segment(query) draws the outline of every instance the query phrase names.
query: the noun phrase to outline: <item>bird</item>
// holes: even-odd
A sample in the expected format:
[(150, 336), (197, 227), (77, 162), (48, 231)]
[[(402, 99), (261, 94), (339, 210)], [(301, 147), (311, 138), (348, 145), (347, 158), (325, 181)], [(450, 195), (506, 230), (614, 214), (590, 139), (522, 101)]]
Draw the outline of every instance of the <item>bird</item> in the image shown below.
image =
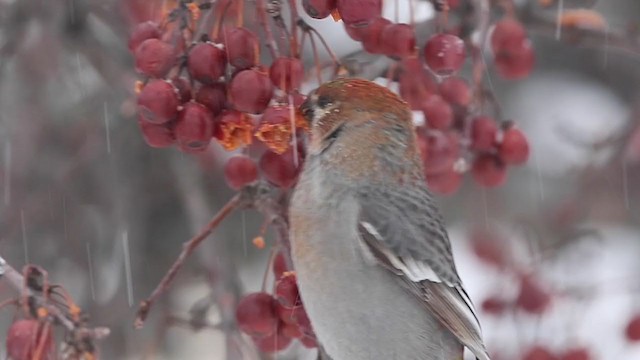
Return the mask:
[(426, 184), (411, 113), (407, 103), (387, 88), (365, 79), (340, 78), (325, 83), (311, 92), (299, 109), (310, 128), (305, 161), (289, 205), (291, 256), (297, 278), (301, 299), (323, 351), (323, 359), (342, 360), (444, 360), (463, 359), (465, 346), (479, 360), (491, 360), (482, 340), (480, 324), (472, 303), (457, 272), (443, 219)]

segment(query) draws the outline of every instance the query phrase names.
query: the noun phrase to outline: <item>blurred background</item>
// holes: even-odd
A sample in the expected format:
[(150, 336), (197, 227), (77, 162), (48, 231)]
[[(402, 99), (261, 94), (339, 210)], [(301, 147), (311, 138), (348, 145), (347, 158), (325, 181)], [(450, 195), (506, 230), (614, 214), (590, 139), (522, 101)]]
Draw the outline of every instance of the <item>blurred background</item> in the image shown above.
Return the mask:
[[(51, 280), (67, 289), (95, 326), (107, 326), (112, 333), (98, 344), (103, 359), (162, 359), (313, 358), (314, 352), (295, 342), (285, 352), (270, 356), (244, 350), (246, 338), (215, 328), (196, 329), (188, 320), (195, 304), (205, 309), (210, 324), (223, 322), (240, 295), (260, 290), (274, 240), (272, 232), (265, 234), (266, 249), (258, 249), (251, 241), (259, 235), (263, 217), (253, 210), (233, 212), (191, 258), (168, 293), (159, 300), (142, 330), (132, 328), (138, 303), (148, 296), (179, 253), (183, 242), (192, 237), (235, 193), (224, 181), (223, 165), (232, 154), (216, 143), (194, 156), (174, 148), (158, 149), (146, 145), (136, 121), (136, 70), (127, 43), (131, 29), (140, 22), (159, 19), (174, 3), (158, 0), (0, 0), (0, 255), (17, 270), (29, 262), (47, 269)], [(482, 188), (467, 175), (457, 193), (438, 197), (451, 234), (458, 269), (480, 313), (488, 347), (496, 360), (515, 359), (640, 359), (640, 22), (640, 2), (635, 0), (593, 1), (580, 0), (514, 1), (515, 12), (527, 30), (535, 49), (536, 63), (531, 76), (513, 82), (497, 76), (488, 50), (485, 82), (489, 84), (504, 119), (514, 120), (529, 139), (531, 154), (526, 165), (509, 169), (507, 183), (497, 188)], [(337, 56), (350, 65), (350, 71), (385, 84), (390, 61), (381, 55), (371, 56), (347, 36), (342, 25), (332, 19), (312, 20), (299, 8), (304, 19), (321, 33)], [(431, 2), (399, 0), (399, 21), (415, 20), (419, 47), (435, 30), (429, 22), (438, 16)], [(565, 28), (556, 23), (561, 10), (577, 8), (591, 9), (602, 17)], [(0, 311), (0, 333), (4, 334), (17, 315), (9, 305)], [(245, 4), (245, 26), (258, 30), (253, 1)], [(14, 287), (0, 280), (0, 301), (19, 296)], [(500, 0), (492, 4), (491, 23), (500, 18)], [(318, 85), (308, 70), (303, 93)], [(307, 65), (314, 63), (312, 50), (306, 48), (301, 57)], [(386, 1), (384, 14), (394, 18), (395, 3)], [(460, 74), (470, 78), (473, 70), (469, 60)], [(453, 10), (450, 21), (465, 17), (464, 10)], [(322, 51), (322, 62), (331, 59)]]

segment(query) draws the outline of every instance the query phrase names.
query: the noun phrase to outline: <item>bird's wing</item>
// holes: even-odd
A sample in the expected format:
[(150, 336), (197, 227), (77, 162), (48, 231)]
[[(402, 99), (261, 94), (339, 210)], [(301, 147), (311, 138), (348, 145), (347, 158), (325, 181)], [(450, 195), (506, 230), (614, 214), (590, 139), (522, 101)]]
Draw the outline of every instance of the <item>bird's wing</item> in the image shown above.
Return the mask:
[(375, 186), (360, 189), (357, 199), (360, 205), (359, 230), (363, 247), (367, 256), (390, 271), (398, 275), (398, 280), (424, 303), (427, 309), (464, 345), (480, 360), (490, 360), (483, 343), (480, 326), (472, 302), (463, 287), (455, 267), (450, 244), (442, 218), (425, 186), (421, 183), (415, 185), (405, 184), (397, 187)]

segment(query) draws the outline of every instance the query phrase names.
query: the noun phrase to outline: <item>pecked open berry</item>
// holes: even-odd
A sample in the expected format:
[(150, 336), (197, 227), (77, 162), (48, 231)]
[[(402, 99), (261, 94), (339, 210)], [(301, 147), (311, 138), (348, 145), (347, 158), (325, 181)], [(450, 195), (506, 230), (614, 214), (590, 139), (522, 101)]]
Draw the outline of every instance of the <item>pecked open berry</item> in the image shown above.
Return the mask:
[(297, 165), (292, 148), (281, 154), (270, 151), (266, 151), (259, 160), (259, 167), (267, 180), (277, 186), (286, 189), (292, 187), (295, 183), (302, 165), (303, 159), (299, 151), (298, 154)]
[(244, 155), (236, 155), (227, 160), (224, 167), (224, 173), (227, 184), (233, 189), (238, 190), (247, 185), (257, 180), (258, 174), (257, 164), (250, 158)]
[(298, 58), (278, 57), (270, 67), (269, 76), (274, 86), (286, 92), (289, 92), (300, 88), (304, 74), (304, 70), (302, 62)]
[(187, 102), (180, 113), (174, 129), (177, 142), (181, 149), (185, 151), (200, 151), (206, 149), (210, 142), (213, 132), (213, 116), (210, 110), (198, 103), (194, 102)]
[(148, 39), (159, 39), (161, 36), (161, 32), (159, 27), (157, 23), (152, 21), (145, 21), (147, 22), (140, 23), (135, 26), (132, 32), (128, 43), (128, 47), (131, 52), (134, 52), (140, 44), (144, 41)]
[(226, 54), (221, 45), (216, 44), (209, 42), (203, 42), (196, 45), (189, 51), (187, 63), (189, 73), (197, 80), (206, 84), (211, 84), (215, 82), (224, 74), (226, 65)]
[(334, 9), (336, 8), (337, 4), (337, 0), (303, 0), (302, 4), (304, 9), (309, 16), (316, 19), (323, 19), (329, 16)]
[(471, 138), (471, 149), (482, 151), (487, 151), (491, 149), (495, 146), (496, 136), (498, 129), (497, 123), (493, 118), (486, 116), (475, 117), (472, 121)]
[(276, 287), (274, 295), (282, 306), (289, 308), (302, 305), (300, 298), (296, 281), (296, 277), (295, 273), (291, 272), (287, 272), (280, 277), (276, 283)]
[[(43, 327), (37, 320), (29, 319), (21, 319), (12, 323), (8, 331), (6, 341), (6, 355), (13, 360), (31, 360), (37, 358), (43, 360), (49, 360), (54, 358), (54, 345), (50, 327)], [(41, 343), (42, 345), (41, 352), (39, 357), (35, 356)]]
[(489, 154), (480, 154), (474, 159), (471, 172), (475, 181), (479, 184), (485, 187), (494, 187), (502, 185), (506, 180), (507, 173), (505, 164), (500, 159), (493, 155)]
[(175, 57), (174, 48), (169, 44), (158, 39), (152, 38), (143, 41), (135, 50), (135, 66), (137, 71), (147, 76), (154, 78), (164, 78), (174, 65), (175, 63)]
[(216, 126), (214, 130), (214, 135), (225, 150), (230, 151), (252, 143), (254, 125), (252, 120), (247, 114), (234, 110), (225, 110), (215, 120)]
[(403, 58), (413, 54), (416, 50), (416, 36), (413, 27), (407, 24), (387, 24), (382, 30), (380, 34), (380, 40), (382, 51), (384, 54), (393, 58)]
[(426, 181), (429, 189), (435, 193), (446, 195), (452, 194), (456, 192), (459, 188), (462, 182), (462, 175), (456, 171), (452, 169), (441, 173), (433, 174), (426, 174)]
[(424, 53), (426, 64), (431, 70), (440, 75), (450, 75), (460, 70), (464, 63), (466, 53), (463, 40), (454, 35), (448, 34), (438, 34), (431, 37), (427, 42), (424, 49)]
[(517, 128), (512, 127), (504, 131), (502, 142), (498, 148), (500, 158), (506, 163), (512, 165), (519, 165), (524, 163), (528, 160), (529, 154), (529, 146), (525, 135)]
[(139, 115), (146, 121), (156, 124), (163, 124), (175, 118), (177, 114), (180, 103), (178, 96), (178, 91), (172, 83), (164, 80), (154, 79), (147, 84), (139, 94), (137, 102)]
[(153, 124), (139, 118), (138, 123), (145, 141), (149, 146), (156, 148), (163, 148), (172, 146), (175, 142), (175, 135), (173, 131), (172, 123), (158, 124)]
[(276, 332), (279, 320), (276, 310), (277, 301), (269, 294), (262, 292), (248, 294), (240, 300), (236, 309), (236, 320), (241, 331), (253, 336), (265, 336)]
[(285, 335), (283, 331), (283, 326), (279, 325), (276, 331), (269, 335), (258, 337), (254, 336), (252, 338), (256, 346), (260, 351), (268, 353), (272, 353), (281, 351), (285, 349), (289, 346), (292, 341), (292, 338)]
[(426, 122), (430, 129), (445, 130), (451, 127), (454, 119), (453, 115), (453, 111), (450, 105), (440, 96), (434, 94), (425, 99), (422, 105), (422, 110), (424, 114)]
[(296, 112), (294, 108), (287, 106), (277, 105), (268, 107), (264, 112), (257, 129), (255, 135), (261, 141), (271, 150), (279, 154), (281, 154), (289, 148), (294, 128), (305, 128), (306, 122), (302, 117), (300, 113)]
[(195, 96), (195, 100), (200, 103), (207, 107), (213, 114), (215, 116), (219, 114), (224, 110), (226, 103), (226, 89), (224, 84), (220, 83), (213, 83), (215, 84), (201, 86)]
[(467, 106), (470, 104), (472, 97), (471, 91), (468, 84), (462, 77), (453, 76), (444, 79), (440, 84), (439, 87), (440, 94), (445, 100), (451, 104), (462, 106)]
[(347, 25), (367, 23), (376, 18), (381, 16), (382, 12), (382, 0), (337, 0), (337, 8), (343, 21)]
[(229, 84), (228, 93), (229, 99), (231, 103), (236, 110), (253, 114), (260, 114), (266, 109), (273, 95), (273, 86), (267, 73), (258, 69), (248, 69), (240, 72), (235, 75)]
[(226, 27), (223, 32), (224, 45), (229, 63), (237, 69), (247, 69), (258, 64), (260, 57), (260, 48), (259, 41), (256, 35), (248, 29), (243, 27), (237, 27), (228, 29)]

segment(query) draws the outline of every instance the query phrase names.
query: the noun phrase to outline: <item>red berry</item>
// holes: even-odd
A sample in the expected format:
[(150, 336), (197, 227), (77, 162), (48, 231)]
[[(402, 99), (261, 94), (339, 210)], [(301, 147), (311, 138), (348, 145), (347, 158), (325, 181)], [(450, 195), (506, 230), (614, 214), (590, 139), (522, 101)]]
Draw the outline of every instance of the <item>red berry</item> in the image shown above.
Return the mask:
[(224, 169), (224, 173), (227, 184), (233, 189), (238, 190), (247, 185), (257, 180), (258, 174), (257, 164), (249, 157), (242, 155), (236, 155), (227, 160)]
[(540, 345), (536, 345), (528, 349), (523, 355), (522, 360), (556, 360), (556, 356), (548, 349)]
[(306, 312), (305, 308), (301, 305), (292, 307), (288, 307), (278, 304), (277, 308), (277, 312), (280, 318), (284, 323), (289, 324), (295, 324), (299, 326), (303, 332), (307, 332), (311, 330), (311, 326), (310, 321)]
[(134, 52), (140, 44), (144, 41), (148, 39), (159, 39), (161, 36), (161, 32), (159, 27), (157, 23), (152, 21), (148, 21), (146, 22), (140, 23), (135, 26), (131, 34), (128, 44), (129, 50), (132, 52)]
[(296, 281), (296, 277), (294, 273), (287, 273), (279, 278), (276, 283), (275, 296), (282, 306), (289, 307), (300, 306), (301, 302)]
[(237, 27), (229, 29), (225, 28), (223, 31), (224, 40), (224, 44), (227, 55), (228, 62), (237, 69), (246, 69), (254, 66), (259, 63), (260, 55), (260, 48), (259, 41), (256, 35), (245, 27)]
[(513, 127), (504, 131), (502, 143), (499, 145), (498, 149), (500, 158), (506, 163), (512, 165), (520, 165), (526, 162), (529, 156), (529, 146), (525, 135), (518, 129)]
[(282, 328), (282, 333), (286, 336), (292, 338), (299, 338), (303, 336), (303, 334), (300, 329), (298, 325), (294, 324), (287, 324), (283, 323), (281, 324)]
[(178, 95), (178, 91), (171, 83), (164, 80), (157, 80), (153, 79), (143, 89), (138, 96), (138, 111), (141, 117), (146, 121), (156, 124), (163, 124), (175, 118), (178, 112), (179, 102)]
[(337, 4), (337, 0), (303, 0), (302, 4), (304, 9), (309, 16), (316, 19), (323, 19), (329, 16), (334, 9), (336, 8)]
[(337, 8), (344, 23), (348, 25), (366, 23), (382, 15), (382, 0), (337, 0)]
[(496, 157), (490, 154), (480, 154), (475, 159), (472, 166), (472, 174), (475, 181), (479, 184), (486, 187), (494, 187), (502, 185), (506, 180), (506, 167), (502, 161)]
[(143, 41), (135, 50), (135, 66), (137, 71), (147, 76), (155, 78), (164, 78), (171, 69), (175, 63), (175, 56), (173, 47), (169, 44), (155, 38), (151, 38)]
[(177, 141), (182, 150), (189, 151), (200, 151), (206, 149), (213, 134), (213, 116), (210, 110), (198, 103), (194, 102), (187, 102), (179, 116), (174, 129)]
[(276, 332), (279, 320), (276, 310), (277, 301), (269, 294), (262, 292), (249, 294), (245, 296), (240, 300), (236, 309), (236, 320), (241, 331), (253, 336), (265, 336)]
[(428, 97), (424, 102), (422, 106), (422, 110), (424, 114), (426, 122), (430, 129), (445, 130), (451, 127), (454, 119), (453, 115), (453, 111), (450, 105), (440, 96), (435, 94)]
[[(38, 321), (30, 319), (22, 319), (12, 323), (8, 331), (6, 341), (6, 350), (8, 358), (15, 360), (30, 360), (35, 359), (36, 352), (40, 343), (44, 344), (41, 355), (38, 359), (47, 360), (52, 359), (54, 355), (54, 345), (50, 327), (45, 328), (43, 323), (42, 326)], [(41, 338), (44, 336), (44, 340)]]
[(302, 84), (304, 74), (304, 70), (302, 62), (298, 58), (278, 57), (270, 67), (269, 76), (274, 86), (286, 92), (289, 92), (296, 89), (299, 89)]
[(303, 160), (302, 155), (299, 151), (298, 154), (299, 158), (296, 166), (293, 150), (290, 149), (280, 155), (271, 151), (266, 151), (260, 159), (259, 166), (267, 180), (279, 187), (286, 189), (292, 187), (296, 182)]
[(138, 119), (138, 124), (142, 132), (143, 137), (145, 141), (149, 146), (157, 148), (163, 148), (171, 146), (175, 143), (175, 135), (172, 128), (171, 124), (163, 124), (159, 125), (150, 123), (141, 119)]
[(498, 128), (496, 121), (492, 118), (487, 116), (481, 116), (472, 120), (471, 139), (471, 148), (475, 150), (484, 151), (490, 150), (494, 147)]
[(189, 73), (197, 80), (203, 83), (210, 84), (215, 82), (224, 74), (226, 65), (226, 53), (220, 46), (209, 42), (204, 43), (199, 43), (192, 48), (189, 52), (187, 61)]
[(288, 271), (288, 268), (286, 260), (285, 255), (283, 251), (279, 251), (274, 258), (272, 266), (273, 267), (274, 279), (278, 279), (282, 276), (284, 272)]
[(382, 32), (386, 26), (391, 25), (390, 21), (384, 18), (375, 18), (365, 25), (358, 25), (354, 27), (362, 39), (363, 48), (368, 52), (374, 54), (382, 54), (384, 51), (384, 46), (382, 42)]
[(436, 174), (427, 174), (426, 177), (427, 184), (429, 189), (435, 193), (446, 195), (452, 194), (456, 192), (459, 188), (462, 182), (462, 175), (452, 169), (451, 170)]
[(213, 83), (215, 84), (201, 86), (195, 96), (195, 100), (199, 103), (207, 107), (213, 114), (215, 116), (219, 114), (224, 110), (226, 103), (226, 89), (224, 84), (220, 83)]
[(548, 308), (551, 302), (551, 296), (547, 291), (543, 289), (536, 279), (529, 275), (525, 275), (520, 278), (520, 288), (516, 303), (517, 306), (527, 312), (534, 314), (540, 314)]
[(454, 163), (458, 159), (460, 150), (458, 137), (455, 132), (446, 133), (438, 132), (432, 132), (425, 137), (424, 141), (420, 142), (422, 155), (423, 154), (425, 173), (429, 175), (437, 174), (451, 171)]
[(407, 24), (388, 24), (382, 30), (380, 36), (380, 41), (383, 53), (391, 57), (398, 58), (404, 58), (414, 53), (416, 45), (416, 36), (413, 27)]
[(481, 307), (483, 311), (489, 314), (498, 316), (504, 313), (508, 306), (507, 302), (503, 300), (496, 297), (489, 297), (482, 302)]
[(273, 87), (268, 75), (264, 72), (257, 69), (244, 70), (236, 74), (230, 82), (228, 92), (229, 100), (236, 110), (254, 114), (260, 114), (266, 109), (273, 95)]
[(535, 63), (535, 56), (533, 48), (529, 40), (526, 40), (518, 44), (508, 48), (504, 48), (495, 52), (495, 56), (494, 60), (498, 74), (504, 78), (514, 80), (523, 78), (529, 75), (531, 72)]
[(527, 36), (526, 31), (521, 23), (512, 18), (504, 18), (496, 23), (490, 39), (492, 51), (497, 52), (503, 49), (508, 48), (521, 43), (526, 40)]
[(446, 34), (438, 34), (431, 37), (426, 44), (424, 50), (425, 61), (431, 70), (440, 75), (450, 75), (460, 70), (464, 63), (465, 57), (465, 46), (463, 40), (454, 35)]
[(640, 314), (635, 314), (628, 323), (625, 330), (625, 334), (628, 341), (633, 342), (640, 342)]
[(425, 71), (424, 66), (420, 60), (416, 58), (412, 58), (408, 59), (404, 59), (401, 63), (402, 70), (399, 81), (399, 91), (402, 98), (407, 101), (412, 110), (422, 110), (422, 106), (425, 100), (431, 95), (436, 93), (437, 89), (437, 85), (432, 75), (427, 71)]
[(591, 360), (592, 358), (590, 353), (588, 349), (580, 347), (576, 347), (576, 348), (569, 349), (564, 351), (561, 355), (558, 360)]
[(191, 92), (191, 87), (188, 81), (184, 78), (180, 78), (174, 77), (171, 82), (177, 90), (179, 99), (181, 103), (185, 103), (191, 100), (192, 97)]
[(292, 338), (285, 335), (283, 332), (282, 326), (278, 326), (278, 330), (269, 335), (260, 337), (254, 337), (252, 338), (256, 346), (260, 351), (270, 353), (278, 352), (288, 347), (292, 340)]
[(471, 234), (471, 243), (473, 251), (478, 258), (489, 265), (502, 268), (508, 265), (508, 261), (506, 249), (498, 234), (495, 233), (488, 230), (476, 228)]
[(468, 84), (463, 78), (453, 76), (444, 79), (439, 87), (440, 95), (449, 103), (461, 106), (468, 106), (472, 100), (472, 96), (471, 91)]
[(219, 143), (223, 146), (225, 150), (230, 151), (252, 143), (253, 136), (254, 124), (249, 115), (235, 110), (224, 110), (215, 120), (214, 136), (218, 139)]

